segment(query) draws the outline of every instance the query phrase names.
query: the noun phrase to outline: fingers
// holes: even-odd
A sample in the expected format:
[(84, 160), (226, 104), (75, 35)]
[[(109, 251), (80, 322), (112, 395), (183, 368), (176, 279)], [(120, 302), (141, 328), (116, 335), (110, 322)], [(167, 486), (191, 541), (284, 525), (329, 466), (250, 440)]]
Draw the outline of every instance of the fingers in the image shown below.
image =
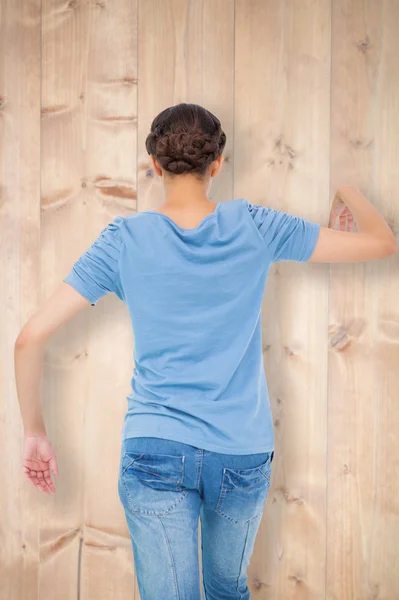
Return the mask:
[(50, 459), (49, 464), (52, 471), (58, 478), (59, 476), (58, 466), (54, 454)]
[(50, 473), (46, 474), (44, 476), (46, 483), (49, 489), (50, 489), (54, 494), (56, 490), (54, 485), (50, 476)]
[(50, 495), (56, 492), (55, 487), (51, 479), (49, 468), (44, 471), (36, 471), (24, 466), (24, 470), (27, 477), (30, 482), (36, 487), (40, 490)]
[(35, 487), (36, 487), (40, 490), (48, 494), (50, 494), (51, 493), (44, 481), (37, 476), (39, 475), (35, 472), (31, 472), (27, 475), (29, 480)]

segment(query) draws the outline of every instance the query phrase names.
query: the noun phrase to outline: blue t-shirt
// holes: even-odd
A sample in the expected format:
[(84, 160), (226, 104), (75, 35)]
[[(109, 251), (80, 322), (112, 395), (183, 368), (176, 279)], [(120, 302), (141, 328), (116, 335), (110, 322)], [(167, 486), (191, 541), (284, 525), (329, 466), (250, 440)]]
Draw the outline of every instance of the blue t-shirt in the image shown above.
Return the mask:
[(170, 217), (154, 211), (145, 211), (122, 217), (118, 216), (104, 228), (96, 240), (76, 262), (64, 280), (94, 305), (105, 294), (112, 291), (127, 304), (133, 329), (135, 364), (121, 438), (149, 436), (179, 441), (207, 450), (231, 454), (263, 453), (274, 450), (274, 431), (262, 354), (261, 308), (268, 271), (271, 263), (283, 260), (306, 262), (313, 253), (320, 230), (319, 224), (274, 209), (252, 204), (246, 199), (240, 198), (217, 203), (214, 212), (204, 218), (198, 227), (191, 229), (180, 228)]

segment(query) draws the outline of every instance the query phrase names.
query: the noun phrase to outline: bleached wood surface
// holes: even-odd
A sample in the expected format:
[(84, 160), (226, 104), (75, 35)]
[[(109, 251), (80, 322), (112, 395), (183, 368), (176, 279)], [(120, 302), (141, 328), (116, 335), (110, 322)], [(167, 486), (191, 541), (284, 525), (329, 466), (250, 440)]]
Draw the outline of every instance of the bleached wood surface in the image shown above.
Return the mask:
[[(20, 327), (60, 282), (72, 264), (113, 217), (155, 208), (162, 202), (162, 184), (152, 171), (144, 143), (152, 119), (162, 108), (184, 101), (200, 103), (219, 116), (228, 138), (223, 171), (213, 182), (209, 198), (219, 202), (236, 196), (326, 224), (334, 189), (347, 182), (358, 186), (378, 206), (396, 233), (399, 208), (397, 197), (398, 115), (399, 80), (396, 65), (399, 4), (392, 1), (343, 0), (312, 2), (245, 0), (113, 0), (32, 0), (28, 3), (3, 1), (0, 12), (0, 148), (1, 252), (1, 385), (2, 460), (0, 600), (139, 599), (131, 545), (117, 489), (121, 429), (133, 366), (134, 339), (126, 307), (112, 294), (80, 314), (52, 338), (47, 347), (42, 392), (47, 431), (56, 448), (60, 472), (56, 496), (45, 496), (25, 481), (21, 465), (22, 431), (14, 383), (12, 346)], [(264, 360), (274, 419), (276, 445), (271, 489), (249, 569), (248, 583), (253, 597), (277, 600), (397, 600), (399, 586), (398, 411), (398, 257), (354, 265), (276, 263), (270, 271), (263, 304)]]
[[(317, 600), (325, 596), (326, 504), (327, 483), (326, 472), (328, 317), (329, 264), (301, 264), (282, 260), (272, 265), (266, 286), (263, 307), (263, 337), (265, 368), (274, 421), (275, 447), (271, 487), (249, 572), (252, 590), (257, 591), (259, 598)], [(235, 195), (249, 197), (254, 202), (323, 223), (329, 219), (329, 74), (330, 70), (329, 3), (261, 2), (237, 2), (236, 24), (235, 175)]]

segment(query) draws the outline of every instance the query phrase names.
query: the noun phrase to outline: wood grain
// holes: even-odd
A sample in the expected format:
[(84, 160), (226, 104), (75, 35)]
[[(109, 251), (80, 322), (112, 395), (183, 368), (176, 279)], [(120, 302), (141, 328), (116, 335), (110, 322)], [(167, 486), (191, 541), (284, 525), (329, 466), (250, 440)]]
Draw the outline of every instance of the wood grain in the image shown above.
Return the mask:
[[(3, 1), (0, 10), (0, 242), (4, 265), (0, 268), (1, 310), (0, 417), (4, 456), (0, 470), (3, 491), (0, 497), (0, 600), (122, 600), (139, 597), (131, 543), (117, 488), (121, 430), (134, 366), (134, 338), (126, 305), (111, 294), (73, 319), (47, 343), (43, 381), (43, 406), (47, 431), (56, 449), (60, 472), (56, 496), (44, 496), (24, 479), (22, 467), (22, 430), (13, 375), (12, 346), (22, 326), (61, 281), (75, 261), (113, 217), (157, 208), (164, 200), (162, 182), (153, 171), (144, 144), (152, 120), (162, 109), (180, 102), (200, 103), (219, 117), (227, 137), (224, 166), (208, 194), (215, 202), (240, 197), (327, 225), (333, 196), (340, 184), (356, 185), (377, 205), (397, 235), (399, 218), (397, 160), (399, 154), (398, 117), (399, 77), (397, 72), (399, 4), (396, 0), (279, 1), (247, 0), (48, 0), (24, 2)], [(399, 307), (398, 254), (387, 259), (355, 264), (275, 263), (270, 269), (262, 310), (264, 361), (274, 420), (275, 446), (271, 489), (248, 572), (251, 597), (272, 600), (398, 600), (399, 554), (398, 366)]]
[[(136, 210), (137, 82), (137, 3), (125, 0), (116, 3), (96, 2), (65, 2), (61, 4), (56, 0), (42, 0), (42, 210), (41, 229), (42, 251), (42, 275), (45, 295), (49, 295), (67, 273), (74, 262), (116, 215), (128, 215)], [(111, 293), (95, 307), (88, 307), (53, 337), (47, 347), (43, 395), (49, 435), (55, 442), (61, 475), (55, 496), (42, 511), (40, 538), (41, 563), (39, 595), (41, 600), (76, 598), (119, 599), (130, 597), (134, 578), (134, 568), (129, 556), (130, 538), (117, 490), (117, 481), (120, 452), (120, 436), (133, 365), (132, 336), (127, 307)], [(58, 591), (54, 597), (54, 581)]]
[[(275, 446), (271, 487), (249, 572), (249, 585), (262, 598), (318, 600), (325, 596), (326, 513), (327, 347), (328, 285), (329, 265), (305, 264), (282, 261), (271, 266), (266, 287), (262, 312), (265, 369), (274, 420)], [(329, 212), (329, 138), (330, 2), (309, 3), (237, 1), (235, 111), (235, 195), (254, 202), (319, 222), (326, 222)]]
[(1, 311), (0, 316), (0, 423), (1, 446), (0, 477), (1, 482), (0, 509), (0, 600), (18, 599), (37, 600), (37, 589), (40, 565), (38, 538), (39, 534), (39, 513), (44, 494), (39, 492), (27, 480), (22, 469), (23, 427), (19, 411), (15, 384), (13, 347), (20, 330), (40, 305), (40, 60), (40, 1), (36, 0), (26, 3), (7, 0), (0, 5), (0, 248), (1, 255), (0, 284)]
[[(354, 600), (397, 599), (399, 591), (399, 571), (394, 565), (399, 565), (399, 465), (398, 452), (399, 406), (397, 401), (399, 353), (398, 349), (399, 297), (398, 254), (388, 258), (364, 263), (331, 265), (329, 325), (328, 432), (327, 560), (326, 599), (331, 600)], [(349, 182), (360, 189), (375, 205), (389, 223), (398, 222), (399, 208), (397, 199), (399, 138), (396, 125), (399, 90), (398, 71), (393, 56), (398, 53), (399, 4), (395, 2), (366, 2), (354, 0), (349, 3), (341, 0), (333, 4), (332, 23), (331, 170), (331, 194), (340, 184)]]

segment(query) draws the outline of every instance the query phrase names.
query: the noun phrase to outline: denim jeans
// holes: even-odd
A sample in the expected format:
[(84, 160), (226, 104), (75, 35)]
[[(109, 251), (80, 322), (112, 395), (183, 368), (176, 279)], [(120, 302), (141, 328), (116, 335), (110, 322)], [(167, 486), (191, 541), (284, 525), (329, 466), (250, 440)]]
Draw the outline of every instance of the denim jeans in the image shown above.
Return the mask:
[(184, 443), (154, 437), (126, 438), (122, 443), (118, 481), (118, 493), (124, 509), (131, 540), (137, 579), (141, 600), (201, 600), (198, 552), (198, 519), (201, 519), (202, 588), (204, 600), (249, 599), (250, 593), (247, 584), (247, 571), (268, 494), (274, 451), (247, 455), (233, 455), (204, 450)]

